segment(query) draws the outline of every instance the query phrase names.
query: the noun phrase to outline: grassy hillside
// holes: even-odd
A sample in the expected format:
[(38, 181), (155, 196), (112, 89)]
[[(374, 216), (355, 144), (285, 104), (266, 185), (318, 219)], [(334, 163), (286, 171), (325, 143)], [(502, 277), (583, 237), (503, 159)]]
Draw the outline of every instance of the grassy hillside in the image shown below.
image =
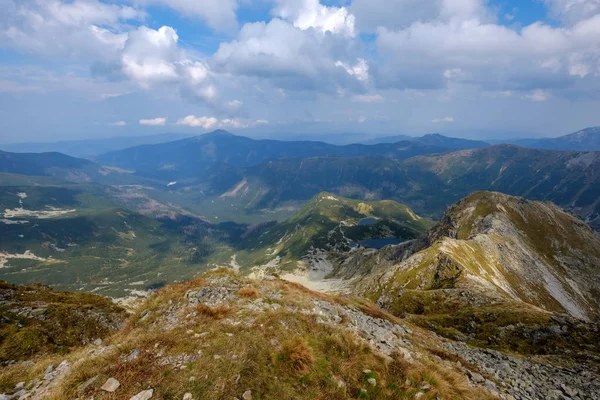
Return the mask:
[(345, 252), (358, 245), (358, 241), (373, 238), (397, 237), (406, 240), (414, 239), (424, 233), (434, 223), (430, 220), (419, 217), (406, 206), (392, 201), (367, 202), (349, 199), (323, 192), (316, 196), (290, 218), (280, 223), (272, 223), (257, 226), (247, 233), (239, 246), (244, 250), (237, 254), (237, 262), (243, 266), (260, 266), (276, 262), (273, 266), (287, 270), (296, 268), (298, 261), (317, 250), (337, 252)]
[(4, 237), (0, 244), (0, 258), (3, 266), (0, 270), (0, 278), (16, 283), (43, 282), (62, 289), (96, 291), (106, 294), (121, 295), (137, 290), (143, 290), (177, 280), (188, 278), (207, 267), (223, 253), (229, 254), (230, 249), (224, 244), (230, 239), (226, 230), (215, 229), (205, 222), (193, 217), (180, 216), (175, 219), (156, 219), (119, 208), (111, 200), (74, 187), (6, 187), (0, 196), (0, 205), (4, 215), (0, 222)]
[[(143, 391), (152, 391), (152, 398), (181, 399), (187, 393), (194, 399), (252, 398), (259, 399), (415, 399), (487, 399), (493, 397), (483, 386), (469, 384), (467, 368), (478, 369), (464, 361), (462, 371), (455, 362), (460, 359), (445, 352), (437, 338), (380, 310), (370, 304), (313, 293), (299, 286), (279, 280), (252, 281), (218, 269), (187, 283), (164, 288), (150, 298), (129, 320), (123, 329), (100, 346), (94, 346), (66, 355), (56, 373), (30, 392), (36, 399), (43, 392), (46, 399), (74, 398), (81, 395), (101, 398), (128, 399)], [(18, 381), (30, 382), (56, 359), (41, 358), (28, 368), (18, 365), (0, 371), (0, 387), (12, 387)], [(119, 382), (118, 388), (108, 396), (100, 387), (110, 378)]]
[[(399, 250), (392, 257), (388, 255), (354, 258), (342, 263), (340, 274), (349, 274), (343, 269), (364, 268), (362, 264), (384, 261), (380, 267), (374, 266), (366, 275), (356, 279), (356, 287), (374, 301), (397, 315), (414, 314), (414, 319), (425, 326), (436, 327), (440, 333), (469, 340), (476, 344), (504, 346), (525, 351), (558, 351), (569, 344), (570, 338), (581, 336), (582, 341), (575, 345), (580, 353), (589, 350), (586, 344), (593, 343), (594, 330), (583, 325), (573, 324), (574, 328), (562, 335), (552, 335), (550, 327), (552, 313), (569, 314), (579, 320), (596, 321), (600, 311), (598, 303), (600, 267), (600, 235), (582, 222), (549, 203), (534, 202), (497, 193), (479, 192), (469, 196), (448, 210), (444, 219), (423, 238)], [(535, 331), (556, 341), (553, 345), (533, 340)]]
[(75, 347), (88, 344), (97, 339), (101, 339), (120, 328), (126, 317), (126, 312), (108, 299), (94, 294), (57, 292), (45, 286), (39, 285), (16, 286), (0, 281), (0, 366), (12, 362), (29, 359), (46, 353), (66, 353)]

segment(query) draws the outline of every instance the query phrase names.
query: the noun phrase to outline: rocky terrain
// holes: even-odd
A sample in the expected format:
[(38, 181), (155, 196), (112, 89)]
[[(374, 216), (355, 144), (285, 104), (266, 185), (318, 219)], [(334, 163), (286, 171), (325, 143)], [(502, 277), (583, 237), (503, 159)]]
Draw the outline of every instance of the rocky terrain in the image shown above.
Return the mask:
[(320, 294), (269, 275), (258, 281), (243, 278), (224, 268), (208, 273), (190, 282), (166, 287), (149, 297), (116, 334), (62, 356), (47, 356), (11, 365), (0, 371), (0, 399), (53, 399), (78, 398), (147, 400), (164, 398), (183, 399), (271, 399), (278, 398), (343, 399), (347, 398), (396, 399), (599, 399), (600, 383), (597, 370), (583, 365), (566, 367), (533, 357), (524, 359), (495, 351), (476, 348), (444, 339), (407, 321), (395, 317), (362, 300)]
[(486, 302), (519, 302), (544, 311), (567, 313), (576, 318), (588, 321), (597, 319), (600, 305), (598, 301), (600, 265), (600, 235), (592, 230), (589, 226), (550, 203), (534, 202), (497, 193), (479, 192), (467, 197), (448, 210), (444, 219), (423, 238), (406, 247), (396, 255), (398, 263), (356, 283), (372, 296), (376, 293), (378, 304), (390, 307), (401, 300), (407, 292), (422, 293), (441, 291), (470, 293), (473, 297), (484, 297)]
[(27, 363), (15, 364), (0, 371), (0, 390), (7, 391), (3, 399), (60, 399), (69, 398), (124, 399), (272, 399), (276, 398), (337, 399), (353, 398), (490, 399), (498, 395), (492, 381), (474, 382), (463, 369), (473, 368), (471, 374), (480, 373), (465, 361), (462, 367), (444, 349), (436, 336), (393, 317), (368, 303), (311, 292), (300, 286), (267, 276), (262, 280), (247, 280), (221, 268), (187, 283), (166, 287), (150, 297), (116, 334), (102, 342), (93, 344), (61, 357), (39, 358)]

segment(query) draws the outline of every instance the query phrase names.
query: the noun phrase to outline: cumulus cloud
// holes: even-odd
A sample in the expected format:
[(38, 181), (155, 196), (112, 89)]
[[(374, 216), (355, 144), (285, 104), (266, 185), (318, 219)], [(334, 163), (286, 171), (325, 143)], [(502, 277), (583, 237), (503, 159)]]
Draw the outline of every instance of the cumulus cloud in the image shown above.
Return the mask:
[(52, 58), (67, 58), (75, 60), (92, 57), (110, 58), (122, 48), (127, 38), (127, 33), (123, 31), (122, 26), (125, 22), (143, 19), (145, 13), (133, 7), (106, 3), (95, 0), (77, 0), (70, 2), (58, 0), (0, 0), (1, 13), (0, 18), (0, 46), (7, 46), (23, 51)]
[(340, 87), (350, 91), (362, 91), (362, 81), (368, 77), (368, 63), (353, 56), (346, 51), (349, 45), (346, 37), (323, 33), (314, 29), (302, 30), (291, 23), (275, 17), (269, 23), (261, 22), (244, 24), (236, 40), (226, 43), (222, 43), (212, 59), (212, 65), (216, 68), (234, 75), (239, 75), (257, 78), (269, 81), (276, 87), (288, 90), (312, 90), (335, 93)]
[[(486, 90), (516, 90), (553, 89), (569, 86), (574, 78), (600, 73), (600, 14), (567, 28), (556, 28), (537, 22), (516, 31), (504, 26), (482, 21), (478, 18), (454, 18), (446, 21), (428, 22), (417, 22), (403, 29), (394, 30), (379, 28), (377, 43), (379, 53), (386, 59), (377, 71), (380, 85), (419, 89), (442, 88), (451, 83), (476, 85)], [(469, 16), (468, 7), (463, 11)]]
[(177, 122), (178, 125), (185, 125), (191, 127), (198, 127), (205, 130), (218, 129), (241, 129), (255, 127), (261, 125), (265, 125), (269, 123), (267, 120), (247, 120), (236, 118), (220, 120), (214, 117), (209, 117), (205, 116), (197, 117), (193, 115), (188, 115)]
[(312, 28), (322, 32), (331, 32), (335, 34), (339, 34), (346, 35), (351, 37), (355, 35), (355, 17), (344, 7), (328, 7), (321, 4), (319, 0), (276, 0), (276, 6), (272, 13), (276, 16), (291, 21), (294, 26), (304, 30)]
[(454, 122), (454, 118), (449, 116), (448, 117), (434, 118), (431, 122), (435, 124), (446, 123), (450, 123)]
[(178, 46), (179, 35), (172, 27), (164, 26), (156, 30), (143, 26), (130, 32), (121, 52), (120, 66), (125, 76), (147, 89), (155, 85), (170, 84), (177, 86), (179, 91), (184, 97), (196, 100), (202, 100), (210, 104), (215, 104), (218, 95), (218, 91), (213, 82), (211, 73), (207, 64), (198, 60), (192, 60), (187, 53)]
[(139, 121), (140, 125), (151, 126), (164, 126), (166, 122), (167, 119), (163, 117), (157, 117), (159, 118), (149, 119), (142, 119)]

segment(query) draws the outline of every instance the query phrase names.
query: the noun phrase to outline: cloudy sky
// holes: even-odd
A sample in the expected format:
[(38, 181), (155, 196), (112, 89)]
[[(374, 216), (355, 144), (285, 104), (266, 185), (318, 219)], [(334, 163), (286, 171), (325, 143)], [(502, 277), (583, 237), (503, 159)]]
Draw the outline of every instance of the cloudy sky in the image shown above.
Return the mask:
[(219, 128), (254, 136), (273, 136), (359, 132), (370, 135), (444, 133), (466, 137), (489, 138), (511, 136), (553, 136), (600, 124), (600, 0), (67, 0), (0, 0), (0, 142), (14, 142), (174, 132), (198, 134)]

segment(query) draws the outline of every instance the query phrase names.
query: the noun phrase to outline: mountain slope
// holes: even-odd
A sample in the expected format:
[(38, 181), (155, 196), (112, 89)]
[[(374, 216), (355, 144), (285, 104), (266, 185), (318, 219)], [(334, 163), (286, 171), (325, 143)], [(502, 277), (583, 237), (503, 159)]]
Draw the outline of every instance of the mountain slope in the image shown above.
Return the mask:
[(0, 172), (6, 173), (28, 175), (40, 175), (38, 176), (50, 175), (51, 169), (80, 169), (93, 163), (89, 161), (72, 157), (59, 153), (11, 153), (0, 151)]
[(280, 223), (275, 223), (249, 228), (239, 247), (245, 250), (236, 254), (236, 262), (244, 266), (253, 266), (255, 271), (266, 271), (295, 270), (299, 261), (310, 264), (314, 262), (316, 253), (321, 253), (315, 259), (322, 261), (327, 257), (323, 252), (345, 252), (357, 246), (361, 240), (394, 237), (403, 240), (415, 239), (433, 225), (432, 221), (419, 217), (406, 206), (392, 201), (367, 202), (348, 199), (327, 193), (320, 193), (290, 218)]
[(188, 178), (197, 178), (202, 176), (213, 166), (218, 163), (225, 163), (235, 167), (251, 167), (270, 159), (291, 158), (301, 158), (321, 156), (381, 156), (402, 159), (421, 154), (439, 153), (456, 148), (437, 144), (421, 143), (417, 141), (407, 141), (391, 144), (380, 144), (369, 146), (357, 144), (339, 146), (318, 142), (301, 141), (291, 142), (272, 140), (256, 140), (231, 134), (225, 131), (214, 131), (216, 132), (165, 144), (140, 146), (99, 156), (97, 160), (103, 163), (134, 170), (140, 175), (176, 181)]
[(231, 197), (238, 198), (250, 209), (274, 208), (286, 205), (294, 206), (323, 191), (358, 199), (389, 199), (406, 204), (422, 216), (439, 217), (448, 206), (475, 191), (482, 190), (491, 190), (538, 200), (551, 201), (576, 213), (594, 226), (600, 228), (600, 152), (563, 152), (522, 148), (510, 145), (498, 145), (485, 148), (466, 150), (436, 155), (423, 155), (404, 160), (396, 160), (378, 157), (320, 157), (301, 159), (274, 160), (247, 169), (229, 169), (227, 174), (214, 174), (214, 178), (202, 186), (203, 192), (218, 196), (242, 184), (244, 188)]
[(0, 365), (4, 365), (12, 361), (29, 359), (45, 353), (64, 353), (74, 347), (84, 345), (105, 337), (121, 327), (127, 313), (108, 299), (94, 294), (57, 292), (41, 285), (16, 286), (0, 281)]
[(479, 192), (471, 195), (447, 210), (446, 217), (425, 236), (414, 241), (376, 251), (356, 251), (335, 260), (335, 268), (330, 277), (351, 279), (353, 292), (363, 294), (391, 313), (402, 316), (441, 335), (476, 345), (527, 354), (566, 355), (582, 362), (600, 363), (599, 333), (600, 255), (600, 235), (576, 218), (551, 204), (527, 200), (498, 193)]
[[(204, 275), (190, 282), (165, 288), (149, 298), (130, 319), (125, 328), (99, 346), (90, 346), (66, 355), (58, 368), (37, 385), (29, 385), (54, 360), (40, 359), (30, 366), (15, 365), (0, 371), (0, 387), (11, 389), (18, 382), (24, 381), (28, 398), (52, 400), (82, 397), (129, 399), (138, 394), (144, 399), (228, 399), (233, 398), (254, 399), (393, 399), (434, 398), (483, 400), (493, 398), (492, 393), (483, 387), (484, 381), (471, 385), (467, 375), (477, 373), (477, 367), (466, 364), (461, 370), (456, 363), (457, 357), (445, 352), (437, 338), (365, 303), (313, 293), (297, 285), (274, 279), (260, 281), (244, 279), (222, 269)], [(111, 394), (101, 388), (109, 379), (118, 383)]]
[(381, 297), (396, 298), (392, 293), (400, 288), (411, 290), (463, 289), (483, 293), (489, 297), (519, 301), (548, 311), (568, 313), (577, 318), (589, 320), (598, 318), (600, 307), (597, 299), (600, 292), (600, 235), (575, 218), (549, 203), (533, 202), (497, 193), (479, 192), (469, 196), (449, 209), (444, 220), (429, 233), (427, 240), (420, 244), (422, 248), (412, 249), (417, 253), (385, 272), (387, 280), (381, 281)]
[(600, 127), (591, 127), (570, 134), (555, 138), (548, 138), (537, 140), (536, 142), (529, 144), (530, 147), (543, 149), (562, 150), (591, 151), (600, 151)]
[(165, 134), (143, 136), (125, 137), (120, 136), (108, 138), (73, 140), (44, 143), (19, 143), (0, 145), (5, 151), (21, 153), (35, 153), (58, 152), (75, 157), (85, 158), (130, 147), (146, 144), (155, 144), (168, 142), (183, 139), (191, 135), (167, 133)]
[(43, 282), (59, 289), (97, 291), (106, 295), (121, 296), (144, 292), (150, 288), (180, 279), (189, 278), (224, 254), (224, 260), (228, 259), (229, 230), (215, 227), (193, 216), (180, 214), (172, 219), (156, 219), (123, 209), (106, 197), (96, 195), (76, 185), (72, 187), (4, 187), (0, 195), (0, 226), (2, 233), (0, 244), (0, 278), (15, 283)]

